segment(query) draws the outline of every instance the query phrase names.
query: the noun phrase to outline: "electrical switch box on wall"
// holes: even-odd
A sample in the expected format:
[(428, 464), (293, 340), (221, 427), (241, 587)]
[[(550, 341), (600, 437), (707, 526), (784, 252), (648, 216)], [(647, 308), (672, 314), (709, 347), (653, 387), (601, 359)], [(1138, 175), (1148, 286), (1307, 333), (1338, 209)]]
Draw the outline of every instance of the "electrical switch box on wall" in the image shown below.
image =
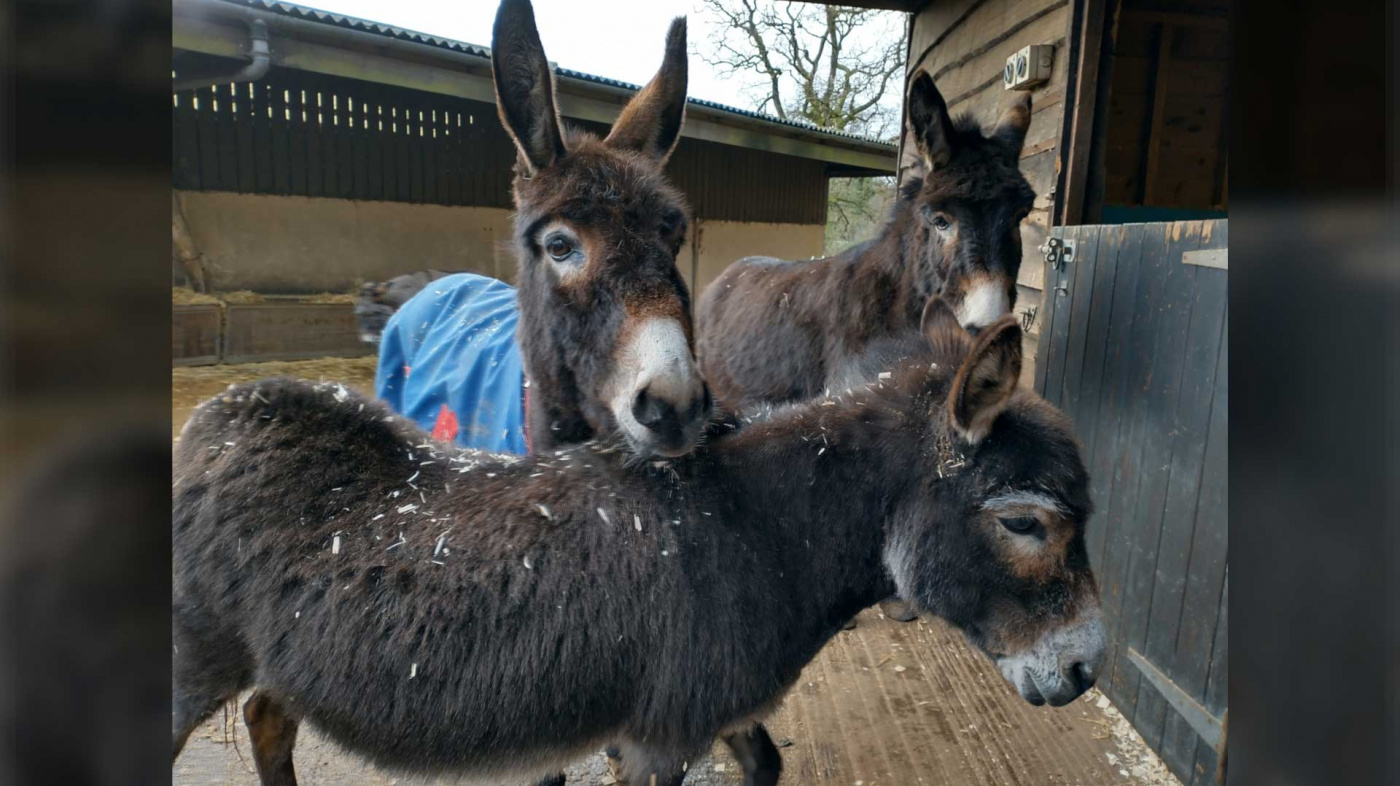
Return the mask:
[(1049, 79), (1053, 60), (1054, 47), (1050, 45), (1028, 45), (1007, 58), (1004, 73), (1004, 88), (1008, 90), (1025, 90), (1038, 86)]

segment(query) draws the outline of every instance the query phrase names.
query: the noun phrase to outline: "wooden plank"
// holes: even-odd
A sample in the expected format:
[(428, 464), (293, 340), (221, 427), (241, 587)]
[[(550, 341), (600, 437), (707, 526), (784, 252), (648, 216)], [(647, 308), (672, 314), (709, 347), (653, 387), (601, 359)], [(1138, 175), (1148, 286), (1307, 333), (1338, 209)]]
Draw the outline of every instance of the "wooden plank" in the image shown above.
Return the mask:
[(434, 108), (430, 105), (424, 103), (419, 110), (422, 114), (423, 134), (422, 138), (423, 150), (423, 176), (424, 184), (423, 189), (425, 202), (438, 203), (437, 185), (439, 176), (437, 157), (438, 140), (436, 136), (437, 127), (434, 117)]
[[(1168, 243), (1165, 224), (1142, 225), (1140, 258), (1132, 301), (1122, 303), (1130, 321), (1121, 330), (1124, 339), (1115, 369), (1115, 403), (1122, 411), (1117, 433), (1109, 446), (1112, 471), (1111, 486), (1102, 511), (1114, 527), (1105, 546), (1102, 595), (1104, 615), (1113, 634), (1098, 685), (1117, 703), (1136, 698), (1135, 682), (1130, 696), (1117, 674), (1132, 667), (1119, 662), (1130, 621), (1125, 612), (1130, 566), (1143, 539), (1132, 516), (1142, 478), (1142, 454), (1148, 417), (1145, 392), (1151, 379), (1156, 318), (1165, 283)], [(1133, 707), (1120, 708), (1131, 722)], [(1115, 306), (1121, 301), (1115, 295)]]
[[(1095, 272), (1089, 298), (1089, 315), (1084, 330), (1086, 335), (1077, 412), (1073, 413), (1076, 435), (1083, 446), (1086, 465), (1092, 465), (1096, 452), (1096, 439), (1103, 416), (1100, 406), (1103, 397), (1105, 356), (1111, 329), (1112, 298), (1125, 231), (1122, 226), (1098, 227)], [(1107, 531), (1106, 522), (1100, 521), (1086, 530), (1086, 544), (1093, 568), (1097, 571)], [(1091, 496), (1094, 480), (1091, 475)]]
[[(1044, 266), (1043, 280), (1047, 285), (1038, 317), (1040, 324), (1040, 338), (1037, 344), (1037, 362), (1034, 388), (1044, 396), (1046, 389), (1047, 365), (1045, 361), (1049, 356), (1051, 343), (1050, 338), (1051, 331), (1046, 327), (1052, 323), (1059, 299), (1056, 295), (1055, 286), (1059, 285), (1059, 271), (1052, 270), (1042, 257), (1040, 264)], [(1066, 228), (1056, 227), (1049, 232), (1051, 237), (1061, 238), (1065, 236)]]
[(232, 304), (228, 305), (224, 353), (224, 362), (231, 363), (334, 357), (354, 357), (371, 353), (373, 349), (359, 340), (352, 306), (348, 304)]
[(340, 82), (336, 91), (338, 108), (337, 112), (338, 124), (336, 132), (336, 160), (338, 187), (336, 193), (340, 198), (351, 199), (355, 197), (354, 142), (356, 131), (351, 107), (354, 100), (344, 82)]
[[(1217, 620), (1212, 650), (1210, 675), (1205, 696), (1205, 705), (1207, 710), (1218, 716), (1225, 717), (1228, 695), (1228, 570), (1221, 589)], [(1198, 743), (1192, 781), (1193, 786), (1215, 786), (1218, 763), (1217, 751)]]
[(1046, 298), (1055, 300), (1055, 307), (1052, 319), (1044, 323), (1043, 330), (1050, 331), (1050, 340), (1047, 354), (1040, 355), (1046, 367), (1046, 372), (1041, 395), (1057, 406), (1062, 406), (1063, 384), (1076, 281), (1082, 269), (1077, 257), (1082, 237), (1090, 229), (1079, 227), (1065, 227), (1063, 237), (1067, 243), (1076, 243), (1075, 260), (1064, 263), (1053, 279), (1047, 278)]
[[(1139, 480), (1132, 506), (1127, 508), (1134, 541), (1123, 592), (1119, 646), (1145, 650), (1163, 534), (1163, 522), (1172, 456), (1179, 432), (1174, 415), (1181, 390), (1189, 326), (1191, 292), (1194, 269), (1180, 264), (1180, 255), (1199, 246), (1202, 232), (1201, 222), (1178, 222), (1168, 225), (1165, 282), (1159, 294), (1140, 305), (1151, 313), (1154, 323), (1150, 334), (1147, 373), (1140, 387), (1143, 421), (1136, 435), (1140, 443)], [(1119, 655), (1114, 681), (1121, 693), (1115, 701), (1147, 741), (1160, 740), (1164, 699), (1156, 693), (1140, 693), (1141, 673)]]
[(1110, 7), (1108, 0), (1078, 0), (1075, 5), (1073, 33), (1070, 43), (1070, 67), (1075, 72), (1067, 94), (1071, 109), (1065, 153), (1061, 157), (1065, 167), (1064, 188), (1060, 196), (1062, 221), (1067, 224), (1079, 224), (1084, 216), (1091, 150), (1094, 134), (1099, 79), (1106, 20)]
[(249, 121), (253, 128), (254, 164), (257, 193), (272, 193), (274, 186), (271, 121), (270, 86), (262, 81), (248, 84), (252, 89), (252, 96), (249, 100), (249, 111), (244, 119)]
[(1098, 513), (1095, 526), (1088, 530), (1092, 534), (1097, 530), (1100, 534), (1094, 537), (1097, 546), (1090, 554), (1090, 559), (1100, 583), (1101, 593), (1107, 588), (1110, 558), (1120, 556), (1119, 549), (1110, 554), (1110, 544), (1122, 548), (1121, 520), (1110, 519), (1108, 515), (1119, 454), (1122, 448), (1129, 399), (1124, 368), (1130, 359), (1127, 355), (1128, 340), (1136, 312), (1136, 295), (1141, 265), (1144, 225), (1135, 224), (1119, 228), (1117, 252), (1113, 261), (1114, 277), (1103, 333), (1103, 366), (1100, 385), (1101, 395), (1093, 428), (1094, 444), (1088, 460), (1091, 498)]
[(307, 116), (306, 130), (307, 195), (313, 197), (326, 195), (322, 141), (324, 134), (323, 123), (325, 118), (321, 110), (320, 82), (314, 79), (308, 81), (306, 88), (305, 108)]
[(1079, 410), (1084, 354), (1088, 336), (1088, 318), (1092, 300), (1092, 290), (1097, 271), (1097, 249), (1102, 227), (1080, 225), (1077, 229), (1077, 246), (1072, 264), (1076, 266), (1073, 287), (1062, 306), (1069, 305), (1069, 316), (1063, 370), (1060, 382), (1059, 406), (1071, 419), (1077, 435), (1080, 430), (1081, 416)]
[(1170, 89), (1171, 57), (1170, 48), (1176, 29), (1164, 26), (1160, 32), (1158, 51), (1154, 73), (1153, 102), (1148, 124), (1147, 146), (1142, 179), (1143, 189), (1141, 204), (1155, 204), (1156, 191), (1161, 162), (1161, 142), (1165, 119), (1166, 100)]
[(179, 366), (211, 365), (219, 362), (221, 345), (222, 308), (217, 304), (172, 305), (172, 365)]
[(368, 199), (381, 200), (385, 199), (384, 184), (384, 153), (387, 135), (383, 128), (383, 105), (384, 91), (380, 85), (368, 85), (364, 97), (367, 102), (366, 113), (369, 125), (366, 146), (366, 160)]
[(218, 190), (222, 184), (219, 169), (218, 151), (219, 143), (218, 130), (214, 122), (215, 117), (210, 108), (213, 100), (213, 88), (202, 88), (194, 91), (194, 99), (197, 134), (199, 149), (199, 166), (201, 187), (206, 190)]
[[(1178, 276), (1190, 282), (1186, 293), (1190, 310), (1179, 394), (1174, 413), (1166, 413), (1163, 422), (1170, 425), (1170, 465), (1163, 507), (1161, 531), (1143, 656), (1166, 672), (1175, 685), (1197, 700), (1205, 687), (1209, 647), (1194, 651), (1180, 649), (1178, 638), (1185, 616), (1209, 616), (1212, 628), (1216, 599), (1212, 596), (1205, 605), (1187, 606), (1185, 589), (1190, 572), (1210, 567), (1199, 565), (1192, 550), (1198, 519), (1198, 503), (1216, 388), (1215, 382), (1227, 299), (1226, 274), (1207, 269), (1185, 267)], [(1162, 732), (1171, 707), (1151, 702), (1157, 716), (1144, 718), (1147, 694), (1155, 689), (1145, 683), (1140, 689), (1138, 724), (1149, 746), (1162, 752)], [(1188, 778), (1193, 751), (1172, 750), (1180, 755), (1165, 760), (1179, 777)], [(1227, 241), (1223, 231), (1202, 235), (1202, 245), (1220, 246)], [(1157, 736), (1148, 736), (1145, 730), (1158, 730)], [(1223, 552), (1220, 567), (1223, 575)]]
[(290, 111), (289, 90), (280, 81), (268, 84), (268, 94), (271, 113), (268, 119), (272, 170), (272, 193), (284, 195), (292, 193), (288, 126), (290, 121), (287, 117)]
[(423, 127), (420, 107), (411, 103), (408, 107), (408, 114), (409, 132), (407, 137), (408, 143), (408, 162), (410, 178), (410, 200), (416, 203), (425, 202), (424, 173), (424, 144), (422, 134)]
[(400, 201), (412, 201), (411, 168), (411, 156), (409, 122), (406, 109), (401, 105), (394, 108), (397, 130), (394, 137), (394, 172), (397, 191), (395, 198)]
[(245, 112), (245, 106), (234, 97), (232, 85), (224, 84), (215, 87), (211, 108), (217, 106), (214, 116), (214, 121), (218, 130), (218, 144), (219, 180), (223, 190), (241, 190), (239, 173), (241, 158), (237, 144), (239, 127), (238, 122), (239, 118), (234, 110), (234, 104), (239, 103), (238, 112)]
[(357, 199), (364, 200), (370, 198), (368, 147), (371, 143), (371, 132), (367, 127), (368, 122), (367, 105), (364, 92), (357, 92), (357, 96), (349, 99), (353, 164), (353, 196)]
[(323, 178), (323, 197), (339, 197), (341, 192), (338, 149), (339, 145), (339, 123), (336, 110), (337, 99), (335, 97), (334, 83), (323, 79), (318, 94), (320, 105), (319, 111), (323, 121), (320, 130), (321, 167)]
[(199, 190), (203, 188), (199, 144), (199, 119), (193, 107), (195, 91), (188, 91), (176, 94), (177, 103), (173, 111), (174, 121), (173, 138), (174, 150), (174, 180), (176, 189)]
[(288, 157), (290, 194), (304, 196), (308, 194), (308, 173), (307, 146), (308, 126), (306, 120), (306, 108), (304, 102), (305, 89), (294, 83), (290, 89), (290, 99), (288, 105), (291, 115), (291, 119), (288, 124)]
[(242, 193), (257, 193), (255, 144), (256, 122), (252, 114), (252, 105), (250, 95), (253, 86), (245, 83), (230, 87), (231, 106), (236, 110), (233, 115), (236, 128), (236, 147), (235, 152), (237, 163), (237, 184), (231, 190), (236, 190)]

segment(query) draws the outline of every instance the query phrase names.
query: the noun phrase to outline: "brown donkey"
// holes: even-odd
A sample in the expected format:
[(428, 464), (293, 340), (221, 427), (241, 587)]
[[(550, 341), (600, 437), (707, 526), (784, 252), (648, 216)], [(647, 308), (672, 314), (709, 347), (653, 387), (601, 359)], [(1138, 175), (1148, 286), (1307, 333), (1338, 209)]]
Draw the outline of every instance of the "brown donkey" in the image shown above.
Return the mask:
[(1022, 251), (1019, 226), (1033, 205), (1034, 193), (1018, 169), (1018, 159), (1031, 116), (1028, 96), (1017, 102), (986, 137), (970, 116), (951, 121), (945, 102), (929, 76), (920, 71), (907, 94), (907, 121), (923, 161), (925, 173), (906, 182), (879, 237), (836, 256), (813, 261), (787, 261), (753, 257), (735, 262), (701, 294), (697, 314), (698, 348), (703, 374), (719, 400), (729, 406), (804, 400), (820, 393), (844, 361), (861, 352), (870, 341), (916, 327), (926, 301), (938, 295), (952, 306), (962, 325), (976, 331), (1012, 310)]
[(1030, 391), (1018, 390), (1021, 330), (1009, 315), (972, 338), (936, 298), (921, 327), (885, 356), (903, 358), (880, 382), (849, 395), (755, 413), (715, 426), (693, 454), (667, 462), (639, 462), (596, 441), (529, 457), (500, 457), (430, 444), (427, 435), (380, 405), (333, 386), (276, 379), (237, 386), (194, 411), (177, 446), (172, 501), (174, 750), (221, 703), (249, 687), (257, 689), (245, 708), (257, 766), (264, 784), (295, 784), (292, 751), (301, 720), (382, 767), (407, 773), (451, 774), (498, 782), (543, 777), (610, 740), (620, 741), (624, 776), (633, 786), (676, 786), (718, 735), (731, 746), (750, 786), (777, 784), (782, 758), (760, 724), (819, 651), (857, 611), (892, 593), (964, 630), (1029, 703), (1063, 705), (1093, 685), (1105, 649), (1097, 596), (1083, 537), (1091, 506), (1083, 461), (1063, 416)]
[(526, 416), (534, 449), (540, 450), (619, 432), (635, 455), (672, 457), (690, 451), (710, 412), (710, 394), (695, 366), (689, 292), (674, 262), (687, 230), (683, 197), (668, 183), (662, 170), (679, 137), (687, 98), (686, 20), (677, 17), (667, 34), (665, 60), (658, 74), (627, 104), (606, 139), (561, 126), (555, 105), (553, 81), (528, 0), (503, 0), (493, 30), (492, 62), (500, 119), (517, 145), (515, 243), (520, 262), (518, 301), (521, 310), (518, 335), (525, 373), (532, 384)]

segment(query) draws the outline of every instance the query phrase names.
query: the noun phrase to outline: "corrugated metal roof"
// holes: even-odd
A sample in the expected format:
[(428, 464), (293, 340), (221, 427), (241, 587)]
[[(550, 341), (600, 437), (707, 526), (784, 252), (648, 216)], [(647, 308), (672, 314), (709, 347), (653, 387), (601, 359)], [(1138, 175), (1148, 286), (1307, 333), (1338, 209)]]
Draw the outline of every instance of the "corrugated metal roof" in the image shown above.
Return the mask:
[[(277, 0), (221, 0), (234, 5), (241, 5), (316, 22), (408, 41), (489, 59), (490, 48), (350, 16)], [(770, 115), (697, 98), (688, 98), (689, 104), (798, 129), (895, 149), (895, 145), (887, 141), (824, 128), (805, 122), (781, 119)], [(556, 73), (573, 79), (635, 91), (642, 86), (619, 80), (564, 68), (556, 68)]]

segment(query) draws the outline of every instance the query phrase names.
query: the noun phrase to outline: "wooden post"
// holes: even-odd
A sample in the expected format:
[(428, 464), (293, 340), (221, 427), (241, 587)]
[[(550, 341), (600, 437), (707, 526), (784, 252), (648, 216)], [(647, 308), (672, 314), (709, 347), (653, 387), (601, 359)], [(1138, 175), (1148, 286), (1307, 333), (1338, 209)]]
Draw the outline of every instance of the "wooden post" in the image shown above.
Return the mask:
[(1141, 181), (1142, 195), (1141, 204), (1145, 206), (1156, 203), (1161, 140), (1165, 116), (1165, 102), (1169, 88), (1169, 78), (1171, 59), (1171, 48), (1175, 35), (1175, 27), (1164, 23), (1160, 30), (1153, 85), (1153, 102), (1149, 119), (1149, 129), (1146, 160)]
[(178, 262), (186, 273), (194, 290), (201, 293), (208, 292), (202, 267), (203, 256), (199, 251), (192, 236), (189, 231), (176, 193), (172, 191), (172, 241)]
[(1060, 224), (1067, 225), (1082, 223), (1091, 153), (1091, 145), (1095, 130), (1095, 115), (1105, 22), (1108, 6), (1107, 0), (1078, 0), (1077, 29), (1072, 30), (1073, 38), (1072, 48), (1078, 54), (1071, 59), (1073, 96), (1068, 116), (1068, 144), (1061, 159), (1066, 164), (1063, 191), (1058, 201), (1062, 206)]

